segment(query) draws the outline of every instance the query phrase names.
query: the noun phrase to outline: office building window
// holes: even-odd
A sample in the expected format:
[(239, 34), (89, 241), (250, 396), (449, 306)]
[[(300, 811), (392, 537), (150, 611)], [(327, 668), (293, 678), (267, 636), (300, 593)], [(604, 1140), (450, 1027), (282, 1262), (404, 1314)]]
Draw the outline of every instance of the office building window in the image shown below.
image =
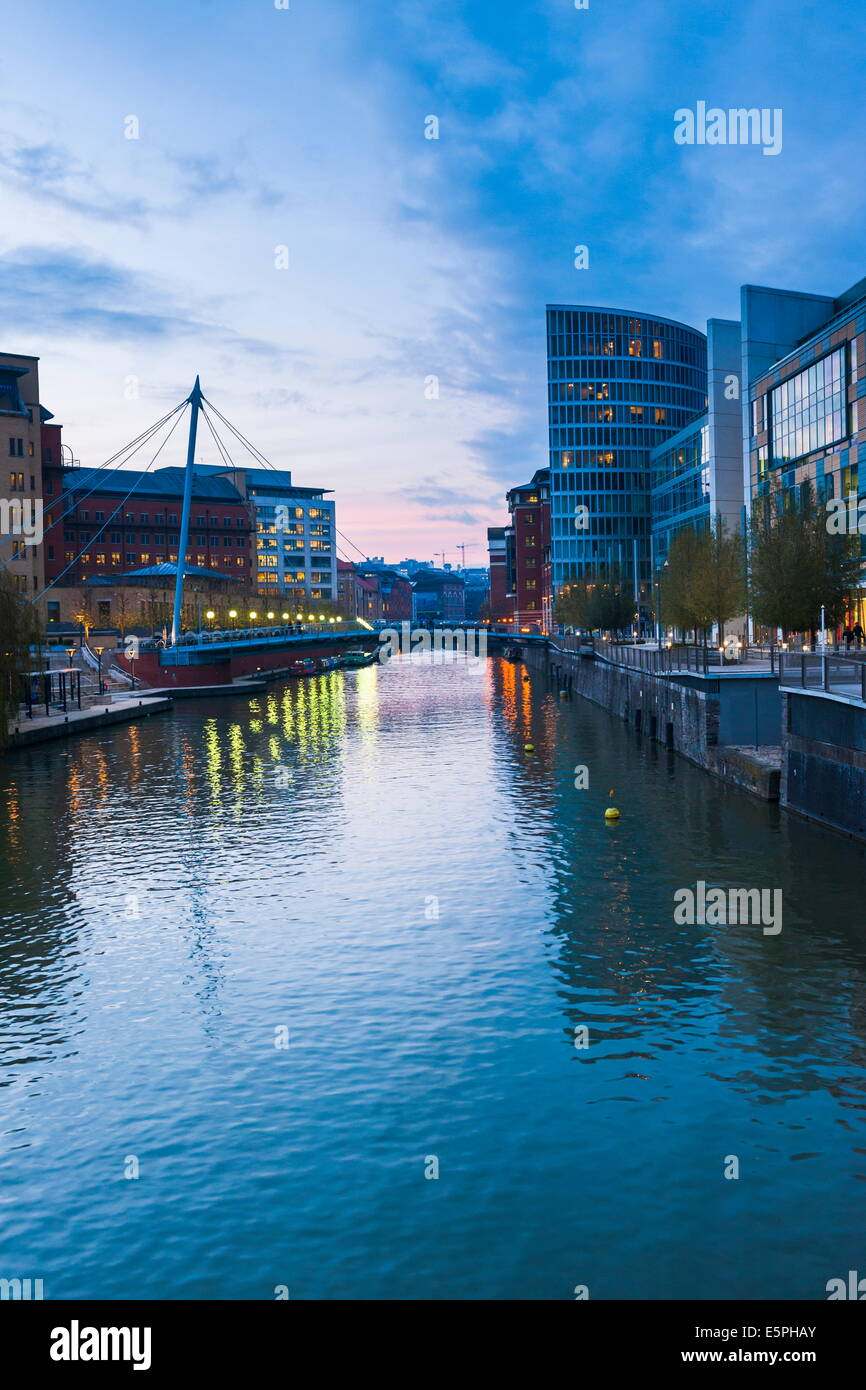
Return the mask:
[(839, 348), (811, 366), (782, 383), (770, 392), (771, 457), (773, 466), (778, 466), (840, 441), (847, 435), (845, 348)]

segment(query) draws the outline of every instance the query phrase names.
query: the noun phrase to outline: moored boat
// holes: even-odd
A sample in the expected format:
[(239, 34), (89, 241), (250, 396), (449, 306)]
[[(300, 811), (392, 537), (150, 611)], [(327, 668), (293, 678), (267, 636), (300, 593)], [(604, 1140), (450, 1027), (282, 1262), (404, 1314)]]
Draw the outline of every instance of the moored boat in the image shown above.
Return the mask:
[(319, 658), (319, 667), (320, 671), (325, 672), (337, 669), (340, 665), (340, 656), (328, 656)]
[(316, 674), (320, 671), (319, 661), (313, 658), (308, 657), (306, 658), (297, 659), (289, 664), (288, 671), (291, 676), (306, 676)]
[(341, 665), (345, 668), (350, 669), (363, 667), (371, 664), (377, 660), (377, 653), (374, 649), (372, 652), (359, 648), (357, 649), (350, 649), (342, 654)]

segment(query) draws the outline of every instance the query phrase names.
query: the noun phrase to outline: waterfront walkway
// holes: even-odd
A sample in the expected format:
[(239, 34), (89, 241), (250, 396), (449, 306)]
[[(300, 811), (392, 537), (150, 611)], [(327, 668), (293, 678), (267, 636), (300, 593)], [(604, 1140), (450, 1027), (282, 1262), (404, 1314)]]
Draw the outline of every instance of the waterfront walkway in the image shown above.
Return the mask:
[(828, 648), (824, 651), (795, 651), (779, 647), (740, 646), (731, 656), (715, 647), (680, 644), (667, 646), (650, 643), (643, 644), (573, 637), (551, 638), (551, 645), (563, 650), (592, 655), (608, 662), (660, 676), (695, 675), (720, 678), (760, 675), (777, 677), (781, 686), (840, 696), (866, 704), (866, 652), (841, 654)]
[(72, 709), (47, 716), (19, 717), (11, 721), (8, 742), (4, 751), (14, 750), (35, 744), (78, 735), (112, 725), (137, 720), (170, 710), (174, 701), (168, 696), (152, 697), (144, 694), (139, 697), (130, 696), (120, 700), (107, 697), (99, 704), (83, 710)]

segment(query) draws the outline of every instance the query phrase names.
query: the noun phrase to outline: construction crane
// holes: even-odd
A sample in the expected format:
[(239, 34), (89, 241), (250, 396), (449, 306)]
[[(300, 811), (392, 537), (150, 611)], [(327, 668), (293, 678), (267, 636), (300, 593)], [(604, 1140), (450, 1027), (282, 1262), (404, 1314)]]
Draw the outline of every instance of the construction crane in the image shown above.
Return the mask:
[(455, 546), (456, 549), (461, 552), (461, 567), (464, 571), (466, 567), (465, 562), (465, 550), (468, 548), (476, 548), (476, 543), (460, 543)]

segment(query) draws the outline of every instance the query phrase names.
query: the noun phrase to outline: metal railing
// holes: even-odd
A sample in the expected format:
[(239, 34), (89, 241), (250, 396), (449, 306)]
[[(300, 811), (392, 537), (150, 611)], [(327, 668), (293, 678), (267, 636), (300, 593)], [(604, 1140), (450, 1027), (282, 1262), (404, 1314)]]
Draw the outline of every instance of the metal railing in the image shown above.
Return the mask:
[(783, 652), (780, 656), (780, 685), (785, 688), (797, 688), (822, 693), (840, 695), (866, 704), (866, 660), (823, 653)]
[(720, 649), (714, 646), (679, 643), (659, 648), (654, 645), (639, 645), (599, 638), (579, 637), (564, 637), (555, 639), (559, 648), (577, 651), (592, 651), (595, 655), (616, 664), (658, 675), (688, 673), (708, 676), (725, 671), (732, 672), (751, 670), (756, 673), (777, 674), (780, 651), (776, 646), (750, 646), (742, 645)]

